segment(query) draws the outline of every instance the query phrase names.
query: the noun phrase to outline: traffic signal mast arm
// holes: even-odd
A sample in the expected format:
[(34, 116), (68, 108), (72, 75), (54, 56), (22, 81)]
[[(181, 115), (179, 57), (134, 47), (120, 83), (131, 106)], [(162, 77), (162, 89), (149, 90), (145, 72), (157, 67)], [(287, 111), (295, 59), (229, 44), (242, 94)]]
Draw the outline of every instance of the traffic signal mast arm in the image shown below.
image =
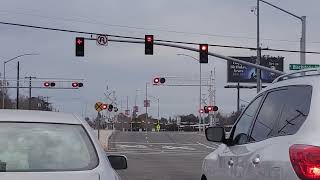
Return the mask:
[[(210, 52), (208, 52), (208, 55), (229, 61), (231, 61), (254, 67), (258, 69), (270, 72), (281, 75), (283, 75), (286, 73), (276, 70), (266, 67), (248, 62), (241, 60), (233, 58), (219, 54)], [(196, 52), (200, 52), (199, 48), (194, 48), (171, 43), (161, 42), (157, 42), (155, 39), (153, 45), (158, 45), (163, 46), (176, 48), (183, 49)], [(131, 40), (117, 39), (113, 39), (111, 38), (107, 41), (115, 42), (132, 43), (139, 44), (143, 44), (146, 42), (143, 40)], [(87, 38), (86, 39), (91, 40), (95, 40), (97, 39), (91, 38)]]

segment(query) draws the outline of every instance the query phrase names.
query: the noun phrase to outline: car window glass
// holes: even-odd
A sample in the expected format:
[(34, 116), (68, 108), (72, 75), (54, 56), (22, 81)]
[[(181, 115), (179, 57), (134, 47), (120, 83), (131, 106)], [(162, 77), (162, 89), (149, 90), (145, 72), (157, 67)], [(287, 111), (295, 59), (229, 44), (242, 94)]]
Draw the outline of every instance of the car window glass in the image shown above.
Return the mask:
[(274, 127), (275, 123), (279, 117), (281, 112), (284, 107), (285, 98), (287, 97), (286, 94), (287, 90), (279, 90), (268, 93), (265, 100), (262, 105), (260, 110), (257, 116), (257, 118), (252, 131), (251, 138), (252, 141), (260, 141), (267, 138), (268, 137), (273, 135), (274, 131)]
[(285, 100), (283, 111), (282, 110), (281, 116), (276, 129), (276, 132), (278, 136), (289, 135), (296, 133), (306, 119), (309, 113), (310, 106), (312, 93), (312, 87), (310, 86), (298, 86), (294, 87), (290, 87), (287, 92), (286, 94), (287, 98)]
[(263, 96), (260, 96), (254, 100), (247, 108), (243, 113), (235, 127), (235, 129), (233, 135), (233, 140), (232, 138), (233, 144), (237, 145), (246, 143), (248, 139), (248, 133), (251, 125), (254, 119), (255, 114), (258, 108)]
[(0, 123), (0, 161), (1, 167), (0, 171), (15, 172), (23, 171), (26, 172), (53, 171), (90, 170), (98, 165), (98, 157), (89, 137), (81, 125), (44, 124), (40, 123)]
[(268, 94), (260, 110), (253, 128), (251, 136), (251, 141), (260, 141), (272, 137), (279, 136), (288, 135), (296, 133), (305, 120), (309, 112), (312, 90), (312, 86), (291, 86), (284, 89), (271, 92)]

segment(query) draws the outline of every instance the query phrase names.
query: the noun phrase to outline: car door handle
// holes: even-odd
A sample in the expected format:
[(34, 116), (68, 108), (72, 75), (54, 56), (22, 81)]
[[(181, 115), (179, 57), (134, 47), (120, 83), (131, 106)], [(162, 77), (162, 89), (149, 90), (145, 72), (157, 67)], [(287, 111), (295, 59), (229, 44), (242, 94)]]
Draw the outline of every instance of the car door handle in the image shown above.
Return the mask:
[(231, 158), (228, 162), (229, 167), (230, 166), (233, 166), (234, 164), (234, 162)]
[(261, 158), (257, 157), (253, 159), (252, 162), (255, 166), (256, 165), (260, 163), (260, 159)]

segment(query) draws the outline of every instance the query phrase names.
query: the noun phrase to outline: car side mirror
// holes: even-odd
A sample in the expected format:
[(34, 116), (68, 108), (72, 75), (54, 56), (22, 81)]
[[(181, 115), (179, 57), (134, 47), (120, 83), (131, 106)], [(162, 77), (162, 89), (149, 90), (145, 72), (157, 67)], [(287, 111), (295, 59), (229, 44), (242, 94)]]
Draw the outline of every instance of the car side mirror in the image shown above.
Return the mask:
[(108, 158), (111, 165), (113, 169), (118, 170), (128, 169), (127, 168), (127, 158), (125, 156), (119, 155), (108, 155)]
[(210, 127), (206, 129), (205, 132), (207, 140), (213, 142), (217, 142), (224, 143), (225, 141), (225, 131), (223, 127)]

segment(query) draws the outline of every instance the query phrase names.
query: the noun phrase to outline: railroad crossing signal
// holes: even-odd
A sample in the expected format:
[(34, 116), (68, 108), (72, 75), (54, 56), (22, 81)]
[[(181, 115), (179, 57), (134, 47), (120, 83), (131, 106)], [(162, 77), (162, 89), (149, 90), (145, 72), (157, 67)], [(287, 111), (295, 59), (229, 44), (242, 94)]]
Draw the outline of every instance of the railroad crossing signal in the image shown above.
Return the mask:
[(96, 102), (95, 107), (96, 111), (97, 111), (99, 112), (103, 110), (103, 105), (105, 105), (101, 102)]
[(76, 53), (75, 51), (77, 57), (84, 57), (84, 38), (82, 37), (76, 37), (75, 41), (76, 51)]
[(208, 113), (213, 111), (214, 112), (218, 111), (219, 107), (218, 109), (218, 106), (204, 106), (204, 110), (203, 108), (204, 113)]
[(153, 55), (154, 37), (153, 35), (145, 35), (145, 55)]
[(208, 63), (208, 44), (200, 44), (199, 47), (200, 56), (199, 60), (201, 60), (198, 62), (203, 63)]

